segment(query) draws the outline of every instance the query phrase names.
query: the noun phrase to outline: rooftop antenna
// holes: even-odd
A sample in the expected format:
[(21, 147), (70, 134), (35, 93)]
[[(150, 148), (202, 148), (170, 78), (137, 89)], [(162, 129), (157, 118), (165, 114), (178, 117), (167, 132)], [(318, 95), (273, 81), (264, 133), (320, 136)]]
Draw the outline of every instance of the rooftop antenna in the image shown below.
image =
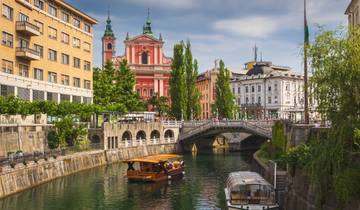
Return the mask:
[(255, 42), (254, 53), (254, 61), (257, 62), (258, 52), (258, 48)]

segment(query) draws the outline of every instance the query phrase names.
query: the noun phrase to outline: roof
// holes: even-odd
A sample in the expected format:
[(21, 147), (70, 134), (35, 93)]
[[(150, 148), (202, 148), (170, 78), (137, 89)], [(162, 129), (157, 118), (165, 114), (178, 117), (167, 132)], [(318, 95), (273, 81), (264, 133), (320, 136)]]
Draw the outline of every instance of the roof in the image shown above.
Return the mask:
[(146, 34), (141, 34), (130, 38), (128, 38), (123, 42), (130, 42), (142, 37), (146, 37), (152, 40), (160, 43), (164, 43), (162, 40), (158, 39), (153, 36)]
[(248, 171), (241, 171), (237, 172), (233, 172), (229, 174), (228, 178), (226, 183), (228, 188), (232, 188), (236, 186), (243, 185), (266, 185), (271, 186), (271, 184), (267, 182), (264, 178), (257, 173)]
[(153, 155), (140, 158), (137, 158), (129, 159), (122, 162), (128, 163), (126, 162), (140, 162), (153, 163), (157, 163), (167, 161), (173, 159), (178, 159), (182, 157), (182, 156), (174, 154), (162, 154), (158, 155)]
[(57, 0), (56, 2), (62, 6), (70, 10), (80, 16), (88, 21), (92, 24), (96, 24), (97, 22), (97, 20), (86, 13), (77, 8), (76, 8), (70, 4), (63, 0)]
[(356, 2), (359, 0), (352, 0), (347, 8), (345, 12), (346, 15), (352, 12), (350, 10), (351, 8), (355, 3)]

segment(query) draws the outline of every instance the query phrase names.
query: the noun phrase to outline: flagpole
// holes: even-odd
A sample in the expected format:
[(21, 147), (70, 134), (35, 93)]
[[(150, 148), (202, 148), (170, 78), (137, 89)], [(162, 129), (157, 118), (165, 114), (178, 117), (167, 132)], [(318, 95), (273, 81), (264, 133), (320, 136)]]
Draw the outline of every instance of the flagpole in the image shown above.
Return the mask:
[(304, 41), (304, 99), (305, 101), (304, 106), (305, 124), (309, 124), (309, 117), (308, 90), (308, 54), (307, 50), (309, 43), (309, 34), (307, 22), (306, 4), (306, 0), (304, 0), (304, 28), (305, 32)]

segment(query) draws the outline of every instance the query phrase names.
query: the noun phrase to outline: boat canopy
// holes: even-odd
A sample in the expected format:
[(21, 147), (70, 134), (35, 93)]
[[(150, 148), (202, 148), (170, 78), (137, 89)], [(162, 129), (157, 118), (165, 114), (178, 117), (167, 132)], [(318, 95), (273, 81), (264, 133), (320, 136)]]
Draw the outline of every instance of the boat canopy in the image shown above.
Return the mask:
[(226, 183), (228, 188), (231, 189), (237, 188), (237, 186), (254, 185), (261, 185), (268, 186), (272, 188), (271, 184), (270, 184), (262, 177), (257, 173), (253, 172), (245, 171), (242, 171), (238, 172), (233, 172), (229, 174), (227, 181), (227, 183)]
[(181, 156), (180, 155), (172, 154), (161, 154), (159, 155), (153, 155), (140, 158), (129, 159), (122, 162), (125, 162), (123, 163), (136, 162), (153, 163), (158, 163), (167, 161), (181, 158)]

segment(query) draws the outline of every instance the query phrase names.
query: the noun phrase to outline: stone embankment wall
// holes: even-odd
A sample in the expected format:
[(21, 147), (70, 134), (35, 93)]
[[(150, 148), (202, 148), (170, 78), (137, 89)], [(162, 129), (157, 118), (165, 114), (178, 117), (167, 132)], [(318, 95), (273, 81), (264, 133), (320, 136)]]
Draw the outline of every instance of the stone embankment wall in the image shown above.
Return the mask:
[(102, 150), (77, 153), (67, 156), (59, 156), (55, 158), (50, 158), (46, 161), (42, 159), (37, 162), (29, 162), (26, 166), (22, 164), (17, 164), (13, 169), (9, 166), (0, 168), (0, 198), (22, 191), (46, 182), (84, 170), (104, 165), (118, 162), (129, 158), (140, 157), (155, 154), (168, 153), (175, 152), (176, 144), (166, 144), (164, 145), (155, 145), (138, 147), (134, 147), (104, 151)]
[[(294, 177), (289, 176), (288, 180), (289, 180), (287, 195), (285, 203), (285, 210), (316, 210), (320, 209), (316, 205), (316, 194), (313, 186), (311, 182), (310, 178), (301, 171), (297, 170)], [(323, 206), (323, 210), (333, 210), (337, 209), (336, 197), (334, 193), (330, 193), (327, 197), (325, 205)], [(360, 200), (356, 199), (352, 200), (354, 201), (349, 202), (343, 210), (360, 210)]]

